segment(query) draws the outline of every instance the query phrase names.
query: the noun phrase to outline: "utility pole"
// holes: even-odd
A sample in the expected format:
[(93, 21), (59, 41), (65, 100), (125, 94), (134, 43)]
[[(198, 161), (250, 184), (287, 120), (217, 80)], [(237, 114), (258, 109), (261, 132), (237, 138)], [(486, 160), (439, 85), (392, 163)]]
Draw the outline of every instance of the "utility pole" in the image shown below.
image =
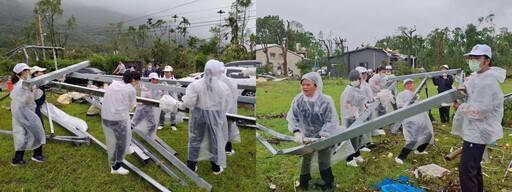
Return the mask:
[(224, 10), (220, 10), (216, 13), (219, 13), (219, 37), (218, 47), (218, 51), (220, 51), (221, 42), (222, 36), (221, 30), (222, 24), (221, 26), (222, 20), (222, 14), (226, 12), (222, 11)]
[[(39, 29), (41, 44), (41, 46), (44, 46), (44, 36), (42, 31), (41, 18), (41, 12), (38, 11), (38, 21)], [(43, 51), (43, 60), (46, 60), (44, 48)]]

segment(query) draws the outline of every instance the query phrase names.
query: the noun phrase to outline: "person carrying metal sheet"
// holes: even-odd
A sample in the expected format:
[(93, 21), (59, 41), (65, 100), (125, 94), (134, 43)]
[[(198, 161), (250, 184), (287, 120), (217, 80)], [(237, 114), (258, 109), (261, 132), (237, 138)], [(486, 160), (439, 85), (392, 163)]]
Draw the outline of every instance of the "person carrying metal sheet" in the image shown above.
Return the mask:
[(209, 160), (211, 164), (212, 172), (216, 175), (220, 174), (226, 167), (226, 155), (225, 148), (228, 138), (226, 113), (230, 106), (228, 100), (230, 99), (229, 94), (230, 90), (228, 86), (219, 79), (222, 74), (216, 60), (209, 60), (206, 64), (204, 70), (204, 77), (189, 84), (186, 89), (186, 93), (182, 98), (183, 101), (178, 108), (189, 108), (190, 117), (188, 126), (189, 130), (188, 157), (187, 165), (192, 171), (197, 171), (197, 162), (201, 160)]
[[(374, 99), (372, 90), (369, 84), (365, 80), (367, 79), (369, 70), (368, 70), (364, 67), (360, 66), (355, 68), (360, 74), (361, 76), (361, 82), (360, 87), (365, 91), (365, 95), (367, 99), (367, 103), (365, 105), (366, 109), (371, 104), (369, 103), (373, 103), (375, 99)], [(367, 152), (371, 152), (371, 150), (367, 146), (372, 143), (372, 133), (370, 132), (365, 134), (364, 134), (361, 141), (361, 146), (360, 151)]]
[[(227, 112), (234, 114), (237, 114), (238, 104), (237, 106), (238, 92), (238, 88), (237, 84), (235, 80), (231, 78), (229, 78), (225, 75), (225, 71), (226, 69), (223, 62), (218, 62), (217, 64), (220, 71), (218, 72), (222, 73), (220, 80), (226, 84), (229, 88), (230, 89), (229, 98), (230, 107)], [(232, 149), (232, 142), (237, 142), (237, 143), (241, 141), (240, 134), (240, 132), (237, 126), (235, 121), (229, 121), (228, 119), (228, 138), (227, 143), (225, 147), (226, 153), (228, 155), (232, 155), (236, 152)]]
[[(403, 164), (403, 159), (404, 161), (413, 149), (415, 154), (424, 155), (429, 153), (425, 150), (428, 145), (434, 142), (433, 127), (427, 112), (424, 112), (417, 115), (407, 118), (402, 121), (403, 131), (404, 137), (406, 142), (404, 147), (401, 151), (399, 155), (395, 159), (396, 164)], [(396, 97), (397, 107), (400, 108), (404, 107), (411, 99), (415, 103), (420, 101), (419, 95), (415, 93), (414, 80), (410, 79), (405, 79), (403, 83), (405, 90), (399, 93)]]
[[(337, 134), (342, 131), (340, 130), (338, 116), (332, 99), (329, 95), (322, 94), (323, 84), (320, 74), (316, 72), (311, 72), (304, 75), (301, 80), (302, 93), (298, 94), (291, 103), (291, 107), (287, 114), (288, 130), (294, 133), (294, 141), (301, 144), (303, 143), (303, 137), (313, 138), (317, 138), (321, 140), (328, 138)], [(299, 188), (302, 190), (307, 190), (311, 179), (311, 174), (313, 161), (317, 161), (319, 171), (322, 179), (325, 183), (325, 187), (332, 192), (335, 187), (333, 174), (331, 168), (332, 164), (331, 157), (333, 153), (333, 147), (328, 147), (313, 153), (302, 156), (302, 162)]]
[[(359, 117), (366, 109), (368, 101), (368, 97), (365, 89), (361, 85), (361, 77), (360, 73), (356, 70), (352, 70), (349, 74), (350, 85), (346, 87), (340, 97), (340, 106), (342, 122), (342, 127), (349, 128)], [(357, 167), (357, 162), (364, 162), (364, 160), (360, 154), (360, 149), (365, 145), (362, 141), (363, 136), (361, 135), (354, 138), (350, 139), (354, 149), (355, 153), (349, 155), (346, 159), (347, 165)]]
[(109, 163), (111, 167), (111, 174), (127, 174), (130, 172), (122, 167), (121, 166), (126, 154), (129, 150), (129, 146), (131, 142), (131, 129), (129, 112), (136, 106), (136, 92), (134, 88), (140, 82), (140, 74), (135, 71), (126, 71), (123, 75), (122, 81), (113, 81), (112, 83), (105, 92), (102, 103), (101, 112), (102, 125), (105, 136)]
[[(156, 120), (154, 114), (161, 110), (157, 107), (154, 107), (142, 104), (137, 105), (135, 114), (131, 121), (131, 126), (141, 131), (154, 140), (156, 136)], [(165, 92), (161, 90), (149, 89), (144, 86), (141, 86), (141, 97), (157, 100), (161, 100), (160, 99)], [(153, 84), (158, 84), (159, 79), (158, 74), (153, 72), (149, 76), (149, 82)]]
[[(483, 191), (483, 182), (481, 161), (486, 145), (503, 138), (503, 129), (501, 123), (504, 111), (504, 96), (499, 84), (504, 82), (506, 75), (506, 70), (498, 67), (489, 67), (492, 63), (492, 54), (491, 49), (488, 45), (478, 44), (472, 48), (470, 53), (466, 54), (469, 67), (474, 73), (464, 82), (463, 86), (468, 96), (466, 103), (453, 102), (453, 107), (457, 109), (453, 122), (453, 133), (461, 136), (464, 140), (463, 144), (461, 160), (459, 166), (459, 176), (462, 192)], [(461, 121), (457, 123), (462, 127), (456, 126), (457, 121)]]
[(24, 63), (19, 63), (15, 65), (11, 79), (14, 86), (10, 94), (11, 102), (12, 123), (14, 143), (15, 155), (12, 161), (11, 165), (15, 166), (27, 164), (23, 159), (25, 150), (34, 150), (34, 154), (31, 159), (37, 162), (44, 162), (45, 160), (42, 154), (42, 147), (46, 142), (45, 132), (42, 123), (35, 112), (36, 106), (35, 99), (42, 97), (42, 91), (35, 86), (28, 90), (22, 88), (22, 82), (30, 78), (31, 73), (30, 72), (31, 68)]

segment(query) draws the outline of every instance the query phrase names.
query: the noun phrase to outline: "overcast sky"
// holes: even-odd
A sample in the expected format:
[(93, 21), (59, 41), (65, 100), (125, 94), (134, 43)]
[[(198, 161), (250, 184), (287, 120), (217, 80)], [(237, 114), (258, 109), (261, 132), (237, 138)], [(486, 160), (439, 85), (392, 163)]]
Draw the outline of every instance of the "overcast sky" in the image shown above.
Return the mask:
[[(172, 16), (176, 14), (181, 18), (177, 20), (177, 22), (181, 21), (182, 16), (186, 17), (192, 25), (188, 29), (190, 34), (203, 38), (207, 38), (211, 37), (211, 33), (209, 33), (209, 29), (215, 25), (219, 25), (220, 16), (217, 11), (222, 10), (227, 13), (222, 14), (222, 21), (224, 24), (224, 20), (231, 8), (230, 7), (234, 0), (75, 0), (73, 1), (62, 1), (63, 4), (70, 3), (79, 3), (85, 6), (95, 7), (97, 6), (130, 15), (130, 16), (121, 21), (128, 23), (124, 26), (146, 23), (147, 18), (153, 18), (153, 22), (159, 19), (170, 20)], [(252, 26), (251, 29), (255, 33), (255, 7), (254, 5), (251, 12), (252, 18), (247, 26)]]
[(494, 21), (497, 28), (506, 27), (512, 31), (512, 0), (494, 0), (490, 1), (478, 0), (364, 0), (350, 1), (328, 0), (257, 0), (257, 17), (263, 17), (269, 15), (279, 15), (282, 20), (295, 20), (303, 24), (304, 28), (316, 35), (322, 30), (326, 37), (331, 31), (334, 37), (345, 37), (350, 50), (354, 49), (362, 43), (374, 45), (376, 41), (385, 37), (397, 34), (399, 26), (413, 27), (415, 25), (417, 30), (415, 34), (425, 36), (434, 29), (448, 27), (452, 29), (456, 27), (464, 28), (469, 23), (478, 24), (478, 17), (484, 17), (492, 13), (495, 14)]

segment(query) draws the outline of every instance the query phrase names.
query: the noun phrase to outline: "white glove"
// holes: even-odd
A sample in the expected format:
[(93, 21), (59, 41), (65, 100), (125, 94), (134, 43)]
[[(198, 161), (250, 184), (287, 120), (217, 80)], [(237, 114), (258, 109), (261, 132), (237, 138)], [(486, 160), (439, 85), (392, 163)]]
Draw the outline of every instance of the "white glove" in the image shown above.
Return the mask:
[(187, 109), (184, 107), (182, 102), (178, 101), (177, 103), (177, 107), (182, 110), (183, 110)]
[(176, 82), (175, 86), (176, 84), (176, 87), (181, 87), (182, 85), (178, 82)]
[(163, 84), (161, 85), (167, 85), (169, 84), (165, 81), (161, 83)]
[(62, 76), (62, 77), (57, 80), (62, 83), (63, 82), (65, 81), (66, 77), (66, 75)]
[(320, 140), (324, 140), (328, 138), (323, 136), (322, 136), (321, 135)]
[(301, 144), (303, 143), (303, 138), (301, 133), (299, 132), (295, 132), (294, 135), (294, 142)]

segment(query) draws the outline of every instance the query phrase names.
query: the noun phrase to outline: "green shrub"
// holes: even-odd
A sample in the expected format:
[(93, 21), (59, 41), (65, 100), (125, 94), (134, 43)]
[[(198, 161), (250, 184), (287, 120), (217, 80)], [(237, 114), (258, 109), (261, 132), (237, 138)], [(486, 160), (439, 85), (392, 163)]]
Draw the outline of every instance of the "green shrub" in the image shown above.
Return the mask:
[(504, 112), (503, 116), (502, 125), (505, 127), (512, 127), (512, 99), (506, 99), (504, 102)]

